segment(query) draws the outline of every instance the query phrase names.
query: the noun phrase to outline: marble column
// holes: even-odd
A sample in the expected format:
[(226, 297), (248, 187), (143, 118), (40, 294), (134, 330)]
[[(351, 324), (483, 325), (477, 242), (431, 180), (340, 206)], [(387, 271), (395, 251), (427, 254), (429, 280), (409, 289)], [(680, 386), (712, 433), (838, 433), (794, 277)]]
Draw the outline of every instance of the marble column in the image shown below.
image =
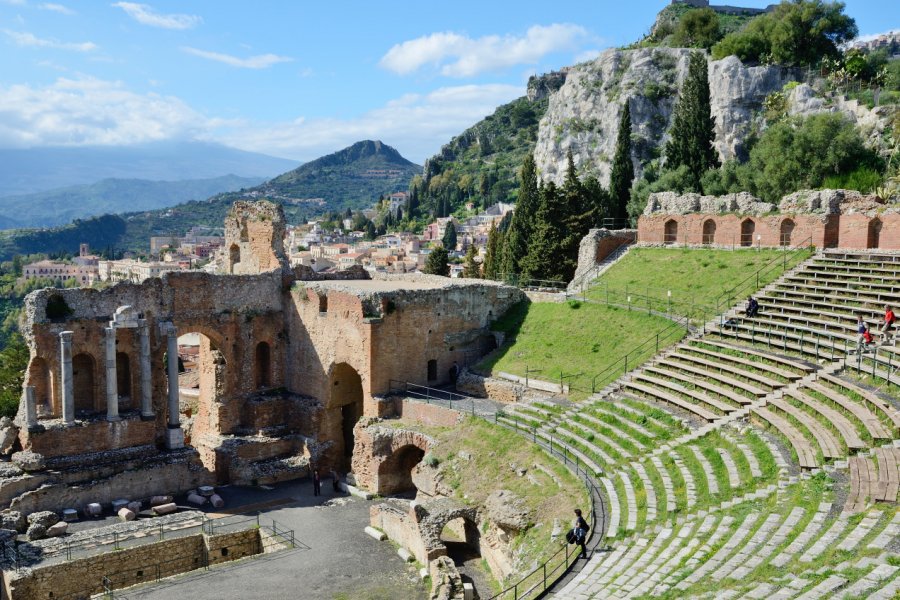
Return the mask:
[(62, 416), (66, 424), (74, 424), (75, 418), (73, 369), (72, 360), (73, 355), (72, 350), (72, 342), (74, 333), (71, 331), (64, 331), (59, 334), (60, 340), (60, 358), (61, 368), (60, 387), (62, 394)]
[(140, 319), (138, 330), (139, 336), (140, 362), (141, 394), (141, 418), (145, 420), (151, 420), (155, 418), (152, 402), (152, 381), (150, 348), (149, 327), (145, 319)]
[(166, 329), (167, 340), (168, 384), (168, 424), (166, 432), (166, 444), (168, 449), (175, 449), (184, 447), (184, 433), (180, 426), (179, 395), (178, 368), (178, 353), (177, 330), (171, 322)]
[(117, 372), (116, 363), (116, 330), (114, 326), (105, 327), (105, 360), (106, 382), (107, 421), (116, 421), (120, 420), (118, 412)]
[(26, 427), (30, 430), (37, 426), (38, 422), (37, 417), (35, 397), (35, 388), (32, 386), (26, 386), (24, 395), (25, 417)]

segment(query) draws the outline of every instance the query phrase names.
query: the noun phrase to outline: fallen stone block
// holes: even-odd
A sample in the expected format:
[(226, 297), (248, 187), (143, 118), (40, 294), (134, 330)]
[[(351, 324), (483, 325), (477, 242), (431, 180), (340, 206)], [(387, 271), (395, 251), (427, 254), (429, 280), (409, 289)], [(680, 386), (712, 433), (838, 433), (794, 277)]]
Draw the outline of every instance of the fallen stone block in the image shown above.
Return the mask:
[(46, 529), (46, 537), (58, 537), (67, 534), (68, 522), (61, 521)]
[(421, 580), (425, 580), (429, 576), (429, 572), (427, 568), (426, 567), (422, 567), (419, 571), (419, 575)]
[(125, 507), (136, 514), (142, 511), (142, 503), (139, 501), (132, 501)]
[(0, 525), (2, 528), (15, 530), (23, 534), (27, 528), (28, 524), (26, 517), (20, 511), (12, 510), (7, 510), (0, 513)]
[(44, 457), (40, 454), (29, 451), (21, 451), (12, 454), (11, 461), (14, 464), (24, 471), (28, 472), (39, 471), (45, 469), (45, 464)]
[(86, 505), (84, 511), (85, 515), (89, 517), (98, 517), (102, 515), (103, 511), (101, 504), (97, 503), (90, 503)]
[(387, 537), (385, 533), (368, 525), (364, 530), (366, 534), (375, 539), (379, 541), (384, 541)]
[(57, 523), (60, 519), (58, 515), (51, 511), (38, 511), (28, 515), (27, 520), (29, 524), (37, 524), (47, 528)]
[(18, 436), (18, 428), (14, 425), (12, 420), (8, 417), (2, 417), (0, 420), (0, 453), (7, 455), (11, 453)]
[(201, 506), (205, 504), (207, 500), (206, 498), (197, 494), (189, 494), (187, 497), (187, 502), (199, 506)]
[(169, 495), (162, 495), (156, 496), (151, 497), (150, 502), (151, 506), (155, 507), (155, 506), (172, 503), (174, 499)]
[(199, 486), (198, 491), (199, 495), (207, 497), (211, 496), (215, 493), (214, 486)]
[(46, 538), (46, 534), (48, 527), (38, 523), (34, 523), (29, 526), (26, 535), (30, 541), (40, 540)]
[(370, 500), (374, 497), (372, 493), (361, 489), (349, 484), (343, 482), (339, 482), (338, 486), (340, 490), (351, 495), (362, 498), (366, 500)]
[(152, 510), (154, 514), (158, 516), (173, 513), (177, 511), (177, 505), (171, 501), (170, 503), (162, 504), (153, 507)]
[(214, 494), (209, 497), (210, 502), (214, 508), (221, 508), (225, 506), (225, 502), (223, 498), (217, 494)]
[(472, 583), (468, 582), (463, 582), (463, 600), (474, 600), (475, 596), (474, 595), (474, 587)]
[(411, 553), (407, 549), (400, 547), (397, 551), (398, 556), (405, 562), (412, 562), (415, 560)]
[(125, 499), (118, 499), (112, 501), (112, 509), (114, 513), (118, 513), (121, 508), (125, 507), (129, 504), (129, 500)]
[(62, 511), (62, 517), (63, 521), (70, 522), (74, 522), (78, 520), (78, 513), (76, 509), (71, 508), (67, 508)]
[(136, 513), (126, 507), (121, 507), (117, 512), (119, 519), (126, 522), (128, 521), (132, 521), (136, 519)]

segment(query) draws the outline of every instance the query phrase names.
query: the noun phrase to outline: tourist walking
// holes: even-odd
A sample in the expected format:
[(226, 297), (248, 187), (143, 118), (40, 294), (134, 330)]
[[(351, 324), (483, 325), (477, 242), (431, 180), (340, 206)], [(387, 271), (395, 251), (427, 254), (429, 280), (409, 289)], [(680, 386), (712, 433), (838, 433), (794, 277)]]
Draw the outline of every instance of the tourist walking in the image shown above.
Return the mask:
[(316, 467), (313, 473), (313, 482), (314, 496), (319, 496), (321, 493), (321, 483), (319, 471)]
[(575, 543), (581, 547), (581, 557), (587, 559), (588, 557), (586, 547), (586, 542), (587, 534), (590, 529), (589, 525), (583, 517), (581, 509), (575, 509), (574, 512), (576, 516), (574, 523)]
[(857, 343), (857, 354), (861, 354), (866, 343), (865, 336), (867, 331), (867, 327), (865, 323), (861, 314), (859, 316), (858, 314), (857, 327), (858, 338)]
[(893, 328), (896, 318), (890, 306), (886, 304), (885, 311), (884, 322), (882, 332), (883, 337), (882, 342), (885, 346), (888, 343), (892, 328)]

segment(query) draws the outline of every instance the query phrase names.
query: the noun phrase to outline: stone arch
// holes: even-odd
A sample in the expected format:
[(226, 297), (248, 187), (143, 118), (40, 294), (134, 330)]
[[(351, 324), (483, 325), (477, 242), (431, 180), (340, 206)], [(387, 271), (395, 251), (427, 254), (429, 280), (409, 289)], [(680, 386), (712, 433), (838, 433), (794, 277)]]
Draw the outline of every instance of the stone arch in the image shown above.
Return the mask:
[(42, 407), (41, 412), (46, 413), (52, 412), (53, 381), (54, 383), (53, 373), (47, 361), (40, 357), (34, 357), (31, 361), (28, 368), (28, 384), (34, 388), (35, 406)]
[(388, 458), (379, 465), (377, 493), (384, 495), (401, 493), (416, 490), (416, 486), (413, 481), (413, 470), (422, 460), (427, 450), (416, 443), (409, 443), (394, 450)]
[(665, 222), (664, 227), (664, 243), (668, 245), (677, 243), (678, 235), (678, 222), (674, 219), (670, 219)]
[(791, 246), (792, 235), (795, 227), (795, 223), (791, 218), (786, 218), (780, 223), (779, 245), (788, 247)]
[(240, 262), (240, 250), (237, 244), (232, 244), (229, 249), (229, 273), (234, 273), (234, 266)]
[(264, 388), (272, 386), (271, 365), (271, 347), (267, 342), (263, 341), (257, 344), (255, 352), (254, 371), (254, 379), (256, 388)]
[[(187, 435), (189, 432), (192, 438), (197, 438), (186, 424), (191, 423), (212, 427), (219, 431), (230, 431), (226, 421), (233, 415), (228, 411), (221, 410), (215, 405), (232, 394), (234, 378), (229, 376), (228, 368), (232, 355), (230, 351), (231, 347), (221, 333), (206, 325), (192, 322), (175, 323), (179, 337), (182, 341), (187, 336), (196, 335), (198, 347), (193, 363), (180, 358), (180, 367), (184, 365), (185, 371), (179, 370), (179, 394), (181, 407), (191, 410), (191, 416), (196, 412), (197, 418), (190, 422), (187, 411), (179, 417)], [(185, 344), (179, 343), (180, 351)]]
[(438, 557), (448, 555), (448, 547), (442, 537), (445, 528), (452, 523), (461, 523), (463, 531), (459, 532), (464, 539), (464, 543), (480, 553), (480, 533), (477, 526), (478, 520), (478, 513), (476, 507), (460, 505), (457, 501), (446, 499), (440, 499), (418, 505), (414, 509), (419, 517), (419, 529), (428, 561)]
[[(124, 404), (130, 408), (134, 397), (132, 390), (132, 378), (131, 359), (129, 355), (123, 352), (116, 352), (116, 359), (117, 393), (120, 400), (120, 406)], [(123, 404), (122, 400), (126, 400)]]
[(877, 216), (868, 223), (867, 240), (867, 248), (880, 248), (880, 239), (883, 223)]
[(710, 245), (715, 243), (715, 237), (717, 225), (715, 219), (708, 219), (703, 223), (702, 242), (705, 245)]
[(95, 377), (96, 362), (90, 354), (84, 353), (79, 353), (72, 357), (72, 370), (73, 384), (74, 406), (76, 413), (85, 414), (97, 412), (95, 400), (96, 394)]
[(326, 434), (328, 440), (333, 441), (337, 459), (342, 469), (346, 469), (350, 464), (355, 444), (354, 427), (363, 414), (363, 391), (361, 378), (357, 370), (347, 363), (338, 363), (332, 368), (329, 380), (328, 400), (326, 406), (326, 422), (330, 425)]
[(754, 220), (748, 218), (741, 222), (740, 245), (744, 247), (751, 247), (753, 244), (756, 224)]

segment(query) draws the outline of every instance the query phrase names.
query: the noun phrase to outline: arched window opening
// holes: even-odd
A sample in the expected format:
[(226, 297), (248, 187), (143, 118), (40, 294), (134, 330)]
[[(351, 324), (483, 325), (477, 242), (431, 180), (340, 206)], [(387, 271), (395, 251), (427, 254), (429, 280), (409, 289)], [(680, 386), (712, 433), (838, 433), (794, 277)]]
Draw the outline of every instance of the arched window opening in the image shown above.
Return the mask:
[(677, 242), (678, 234), (678, 225), (677, 221), (673, 220), (667, 220), (664, 226), (664, 243), (668, 245), (670, 244), (674, 244)]
[(708, 219), (703, 223), (702, 243), (705, 245), (710, 245), (715, 243), (716, 223), (714, 219)]
[(883, 225), (882, 221), (876, 217), (870, 221), (868, 227), (867, 244), (867, 248), (880, 248), (880, 237)]
[(750, 247), (754, 244), (755, 222), (751, 219), (746, 219), (741, 224), (741, 236), (740, 245), (744, 247)]
[(790, 219), (785, 219), (780, 226), (780, 245), (786, 247), (791, 246), (792, 234), (795, 227), (794, 221)]

